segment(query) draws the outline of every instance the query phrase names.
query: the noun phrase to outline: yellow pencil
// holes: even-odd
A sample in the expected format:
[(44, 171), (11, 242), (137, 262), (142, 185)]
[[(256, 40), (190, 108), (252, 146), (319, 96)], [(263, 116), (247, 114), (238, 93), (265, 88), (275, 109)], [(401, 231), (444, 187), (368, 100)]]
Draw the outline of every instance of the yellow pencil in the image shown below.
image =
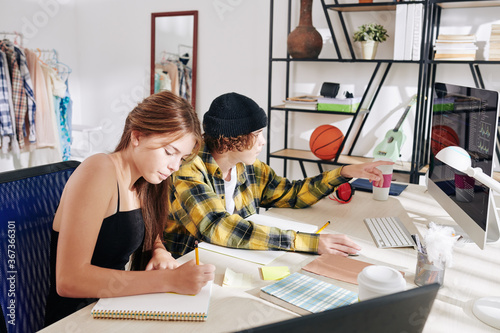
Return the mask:
[(195, 253), (196, 261), (196, 265), (199, 265), (199, 254), (198, 245), (198, 241), (195, 241)]
[(320, 232), (326, 228), (330, 223), (330, 221), (327, 221), (321, 228), (316, 231), (316, 234), (320, 233)]

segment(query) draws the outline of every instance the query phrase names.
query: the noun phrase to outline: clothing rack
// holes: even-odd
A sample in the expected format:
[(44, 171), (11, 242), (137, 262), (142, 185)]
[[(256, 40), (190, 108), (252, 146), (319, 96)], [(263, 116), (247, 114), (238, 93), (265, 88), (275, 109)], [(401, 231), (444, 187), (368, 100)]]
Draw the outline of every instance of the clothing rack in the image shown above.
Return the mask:
[[(23, 44), (23, 38), (24, 38), (23, 34), (15, 31), (11, 32), (5, 31), (7, 32), (0, 32), (0, 36), (4, 35), (3, 36), (3, 38), (7, 38), (7, 35), (14, 36), (14, 40), (13, 41), (15, 45), (22, 46)], [(20, 38), (20, 42), (18, 44), (17, 39), (18, 38)]]

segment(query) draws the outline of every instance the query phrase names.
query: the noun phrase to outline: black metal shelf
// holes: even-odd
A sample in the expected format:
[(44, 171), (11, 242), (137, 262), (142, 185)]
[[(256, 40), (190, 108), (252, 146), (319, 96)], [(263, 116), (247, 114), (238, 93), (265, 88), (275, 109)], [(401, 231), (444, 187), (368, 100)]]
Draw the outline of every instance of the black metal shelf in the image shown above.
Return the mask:
[[(340, 12), (352, 12), (373, 11), (391, 11), (395, 10), (397, 5), (408, 4), (404, 2), (397, 2), (393, 1), (391, 2), (387, 2), (365, 3), (359, 3), (337, 4), (325, 4), (324, 8)], [(412, 1), (412, 3), (425, 3), (425, 1)]]
[[(306, 113), (311, 113), (327, 115), (341, 115), (349, 117), (349, 116), (353, 117), (356, 116), (356, 112), (352, 112), (330, 111), (326, 111), (314, 109), (307, 109), (299, 108), (287, 107), (283, 105), (275, 105), (270, 108), (270, 110), (282, 111), (286, 112), (287, 111), (292, 111), (296, 113), (301, 113), (299, 112)], [(370, 111), (366, 109), (362, 109), (358, 111), (358, 115), (363, 114), (368, 112)]]
[(472, 8), (487, 7), (491, 7), (500, 6), (500, 1), (494, 0), (430, 0), (431, 4), (434, 4), (442, 8), (448, 9), (459, 8)]
[(402, 60), (384, 59), (375, 59), (371, 60), (363, 59), (348, 59), (344, 58), (340, 59), (336, 58), (328, 58), (306, 59), (280, 58), (273, 58), (269, 61), (276, 62), (328, 62), (351, 63), (357, 62), (374, 63), (410, 63), (419, 64), (421, 61)]
[[(481, 72), (479, 67), (483, 65), (499, 65), (500, 61), (476, 60), (467, 61), (461, 60), (433, 60), (434, 53), (432, 47), (434, 40), (434, 35), (439, 33), (441, 11), (450, 8), (460, 8), (493, 7), (500, 6), (500, 0), (426, 0), (407, 2), (391, 2), (338, 4), (336, 0), (334, 4), (326, 4), (325, 0), (321, 0), (336, 53), (336, 57), (312, 59), (293, 59), (289, 56), (283, 57), (274, 57), (272, 45), (273, 35), (273, 18), (274, 0), (271, 1), (270, 35), (268, 108), (270, 124), (272, 112), (285, 112), (285, 122), (284, 145), (283, 149), (276, 152), (270, 153), (270, 131), (268, 131), (268, 150), (267, 163), (270, 163), (270, 158), (284, 159), (284, 175), (286, 176), (286, 160), (298, 161), (305, 176), (304, 162), (316, 163), (321, 170), (321, 164), (334, 165), (342, 165), (344, 156), (352, 156), (352, 152), (362, 129), (375, 102), (378, 94), (392, 65), (396, 64), (415, 65), (419, 66), (418, 72), (417, 93), (419, 97), (416, 104), (416, 108), (411, 162), (408, 162), (402, 170), (396, 169), (396, 172), (409, 173), (411, 183), (418, 183), (419, 177), (425, 173), (429, 158), (430, 118), (432, 104), (426, 97), (433, 86), (436, 76), (437, 67), (443, 64), (468, 65), (477, 88), (484, 88)], [(271, 87), (273, 64), (283, 62), (286, 67), (286, 89), (284, 98), (289, 97), (290, 71), (291, 64), (304, 62), (333, 63), (371, 63), (376, 65), (361, 101), (360, 107), (370, 105), (354, 113), (334, 112), (302, 109), (271, 105)], [(419, 61), (405, 60), (381, 59), (368, 60), (356, 59), (343, 14), (349, 13), (375, 11), (394, 11), (400, 5), (405, 5), (418, 3), (423, 4), (424, 14), (424, 23), (422, 33), (421, 56)], [(310, 156), (305, 156), (303, 151), (288, 148), (288, 130), (287, 125), (290, 114), (295, 112), (349, 116), (353, 117), (341, 148), (342, 150), (348, 137), (355, 136), (351, 143), (351, 150), (331, 161), (318, 160), (310, 151)], [(349, 48), (350, 57), (346, 58), (342, 56), (329, 13), (337, 12), (342, 27), (342, 31), (345, 42)], [(354, 133), (352, 126), (358, 117), (362, 117), (362, 121), (357, 133)], [(385, 69), (379, 82), (374, 82), (375, 75), (382, 65)], [(288, 0), (288, 33), (290, 33), (291, 8), (292, 1)], [(366, 93), (374, 87), (376, 91), (370, 101)], [(355, 159), (349, 162), (361, 163), (359, 159)]]

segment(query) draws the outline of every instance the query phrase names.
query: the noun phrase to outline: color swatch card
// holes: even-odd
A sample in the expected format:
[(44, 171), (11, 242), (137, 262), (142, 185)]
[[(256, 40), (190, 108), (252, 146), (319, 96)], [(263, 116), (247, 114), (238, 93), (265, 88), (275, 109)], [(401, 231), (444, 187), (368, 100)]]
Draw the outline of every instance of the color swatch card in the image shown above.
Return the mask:
[(93, 318), (97, 319), (101, 318), (106, 319), (126, 319), (149, 320), (193, 321), (205, 321), (207, 317), (213, 281), (209, 281), (197, 295), (184, 295), (173, 293), (156, 293), (130, 296), (106, 298), (100, 298), (91, 311)]
[(261, 288), (260, 297), (294, 312), (304, 315), (320, 312), (331, 309), (351, 304), (357, 301), (357, 294), (348, 290), (300, 273), (295, 273), (285, 278), (265, 287)]

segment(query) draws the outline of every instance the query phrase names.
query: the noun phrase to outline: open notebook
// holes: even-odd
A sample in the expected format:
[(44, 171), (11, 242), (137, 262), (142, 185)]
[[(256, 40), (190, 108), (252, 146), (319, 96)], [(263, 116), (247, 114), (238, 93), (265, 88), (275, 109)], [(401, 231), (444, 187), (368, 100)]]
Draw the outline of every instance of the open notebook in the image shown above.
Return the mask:
[(158, 293), (110, 298), (101, 298), (96, 304), (91, 311), (93, 318), (118, 319), (157, 320), (188, 321), (205, 321), (207, 317), (210, 299), (212, 284), (212, 280), (196, 295), (182, 295), (174, 293)]

